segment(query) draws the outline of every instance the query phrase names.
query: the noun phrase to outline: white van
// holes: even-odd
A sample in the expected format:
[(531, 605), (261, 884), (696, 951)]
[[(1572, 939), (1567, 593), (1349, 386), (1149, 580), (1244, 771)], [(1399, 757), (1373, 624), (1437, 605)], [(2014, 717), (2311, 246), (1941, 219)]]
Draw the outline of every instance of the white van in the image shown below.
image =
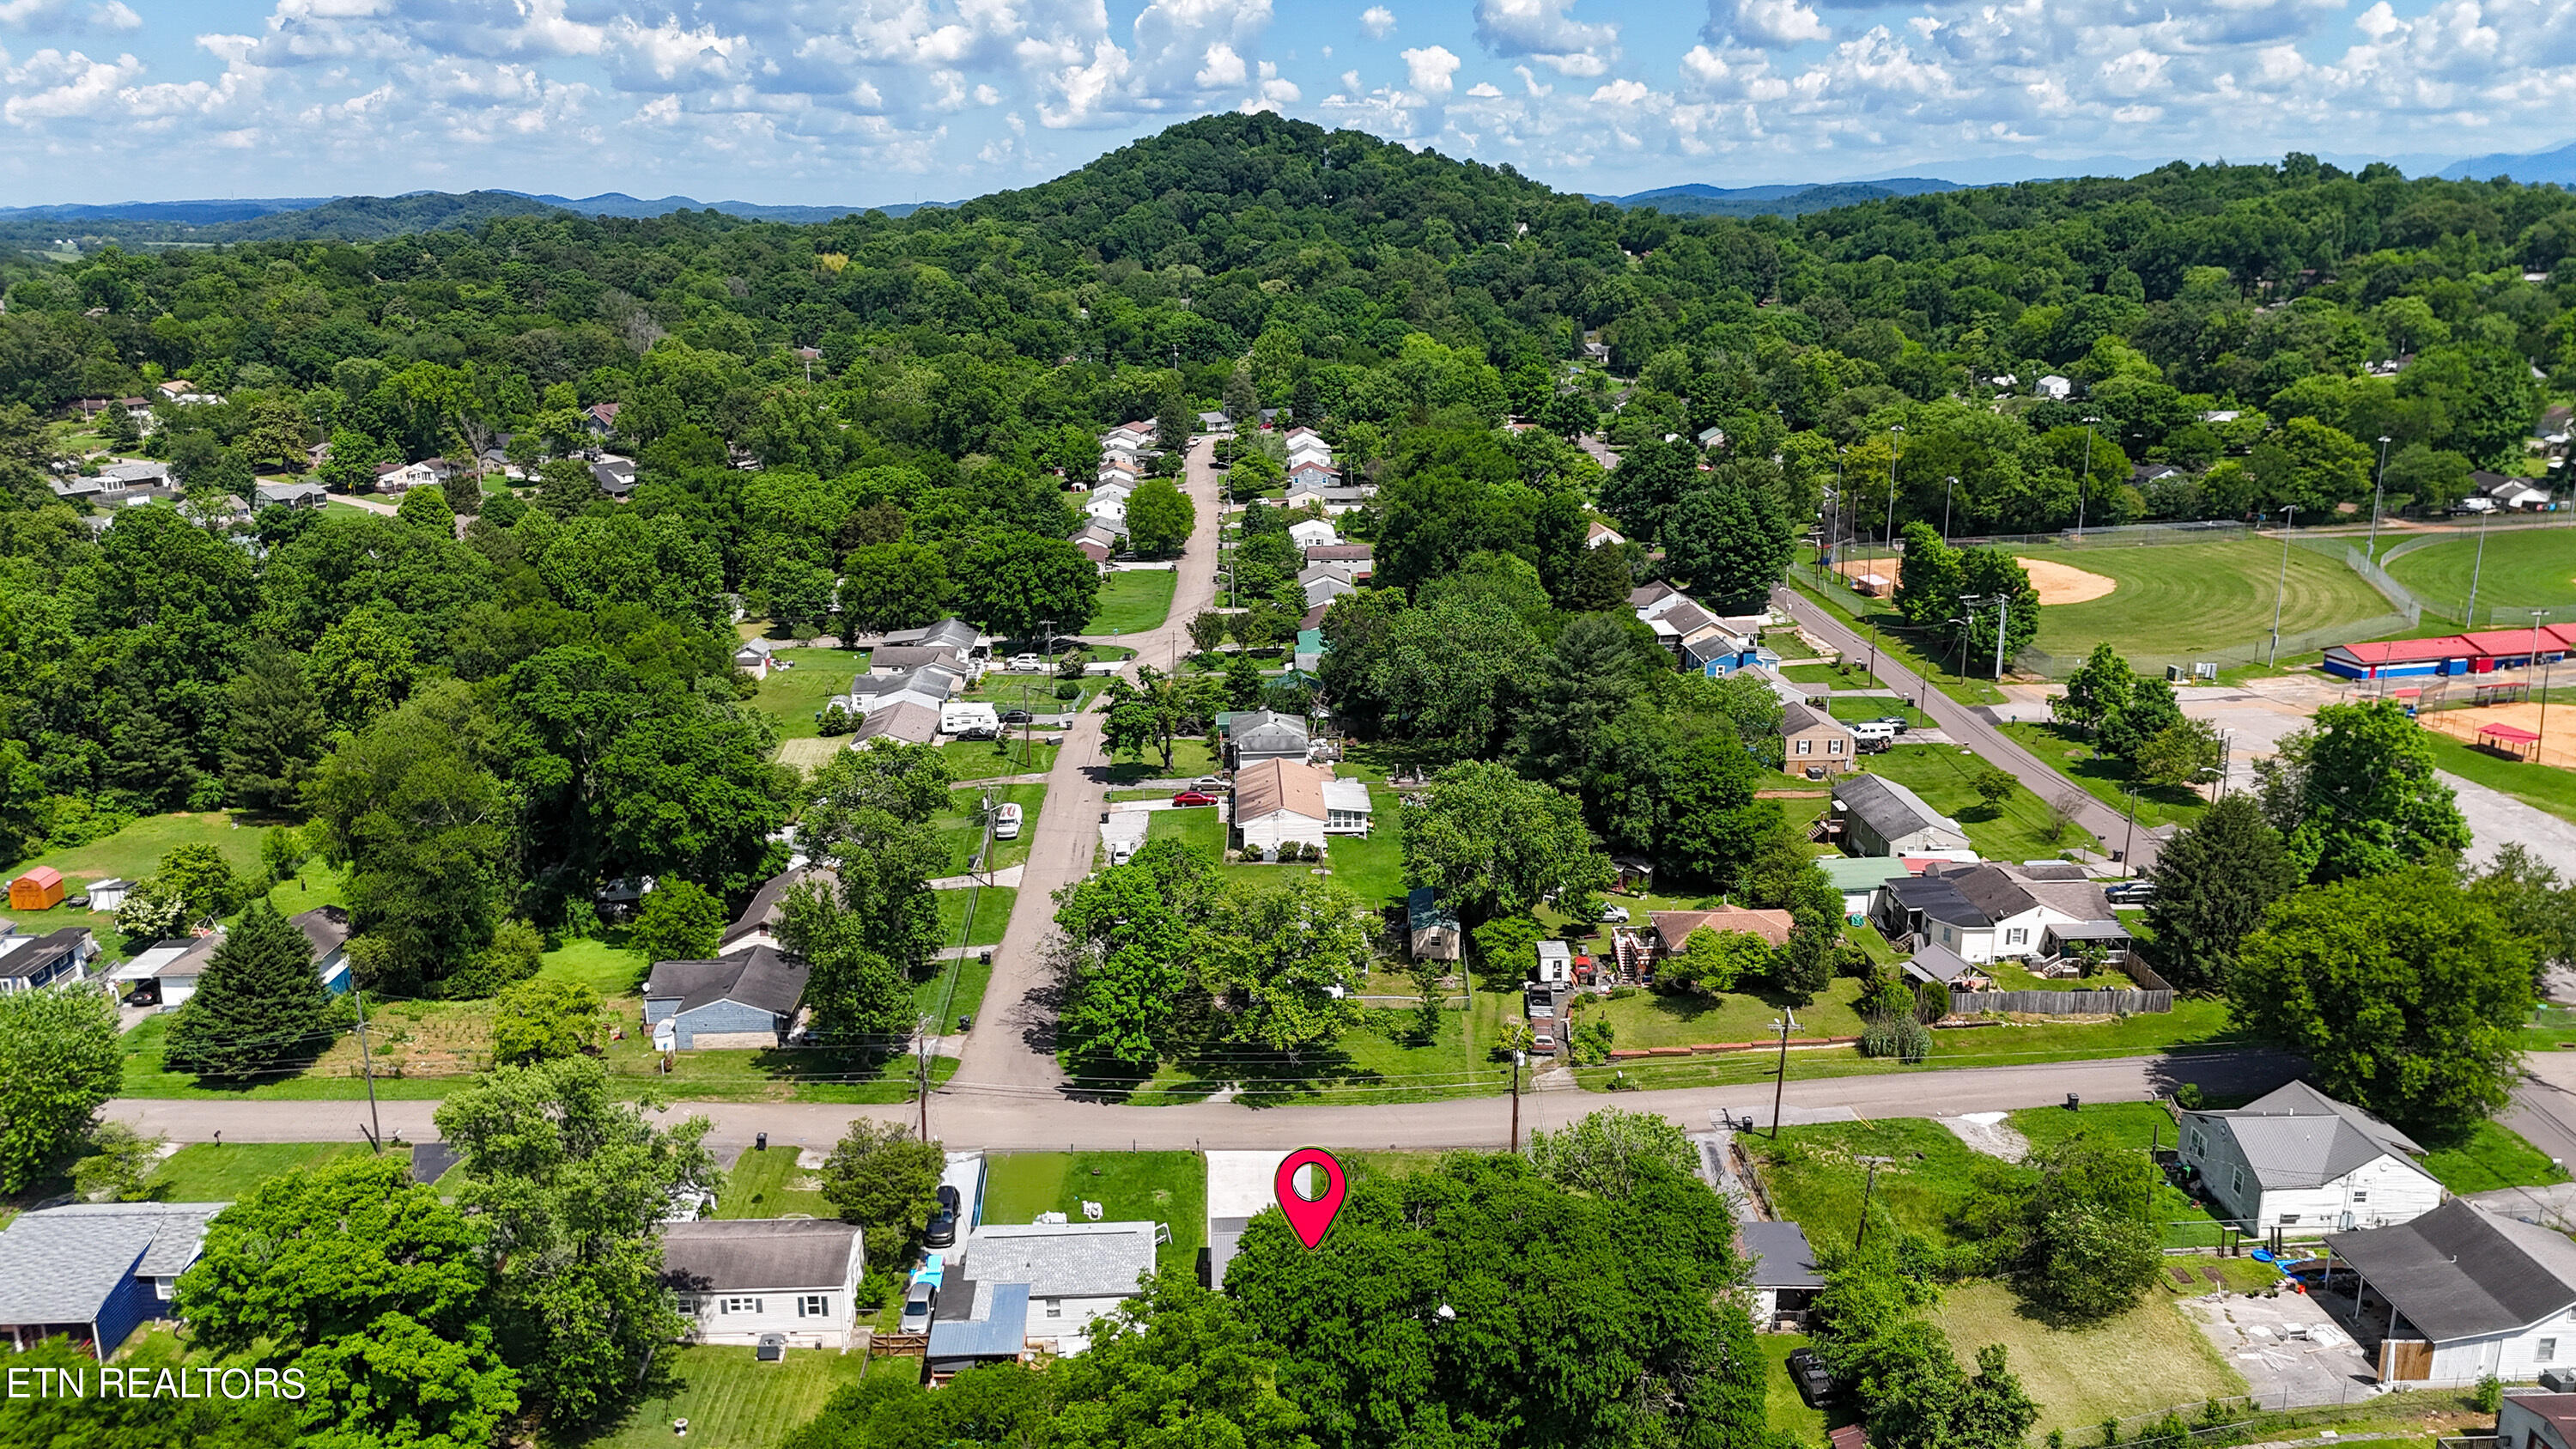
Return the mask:
[(993, 833), (995, 840), (1007, 840), (1017, 838), (1021, 832), (1023, 821), (1023, 807), (1016, 803), (1006, 803), (999, 806), (995, 813)]
[(1899, 733), (1899, 725), (1881, 719), (1847, 724), (1847, 728), (1858, 741), (1882, 743), (1892, 741)]

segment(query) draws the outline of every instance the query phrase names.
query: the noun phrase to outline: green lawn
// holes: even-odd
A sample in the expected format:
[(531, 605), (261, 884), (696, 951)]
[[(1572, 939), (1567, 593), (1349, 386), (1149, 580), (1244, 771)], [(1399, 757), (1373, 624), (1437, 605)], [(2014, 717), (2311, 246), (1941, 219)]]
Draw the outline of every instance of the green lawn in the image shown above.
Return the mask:
[[(2576, 530), (2553, 528), (2492, 528), (2485, 539), (2483, 564), (2478, 563), (2479, 541), (2475, 533), (2411, 550), (2386, 561), (2389, 573), (2433, 607), (2449, 611), (2455, 618), (2466, 606), (2474, 571), (2479, 606), (2515, 609), (2576, 607)], [(2493, 622), (2491, 627), (2510, 627), (2511, 620)]]
[(2277, 594), (2281, 605), (2280, 627), (2284, 635), (2389, 613), (2388, 601), (2336, 557), (2293, 547), (2283, 574), (2283, 549), (2277, 540), (2244, 539), (2217, 543), (2143, 546), (2089, 543), (2081, 547), (2040, 545), (2023, 550), (2021, 555), (2111, 578), (2118, 585), (2111, 594), (2084, 603), (2043, 606), (2034, 646), (2072, 666), (2105, 641), (2124, 654), (2183, 655), (2264, 639), (2272, 627)]
[(1211, 739), (1193, 737), (1176, 740), (1171, 764), (1166, 766), (1159, 748), (1149, 746), (1134, 754), (1113, 758), (1109, 771), (1110, 782), (1120, 783), (1151, 779), (1171, 779), (1188, 780), (1215, 773), (1222, 768), (1221, 751)]
[(1810, 663), (1785, 666), (1778, 671), (1789, 682), (1833, 688), (1882, 688), (1880, 681), (1866, 672), (1858, 662), (1846, 662), (1841, 664)]
[(2019, 783), (2000, 809), (1986, 806), (1971, 787), (1971, 780), (1989, 765), (1982, 758), (1953, 745), (1897, 746), (1881, 754), (1863, 757), (1863, 769), (1910, 787), (1934, 809), (1959, 820), (1972, 844), (1985, 859), (2014, 861), (2058, 857), (2067, 846), (2085, 840), (2080, 828), (2070, 825), (2063, 838), (2052, 836), (2047, 822), (2048, 804)]
[(1119, 570), (1104, 576), (1093, 615), (1081, 632), (1087, 634), (1130, 634), (1159, 627), (1165, 622), (1176, 589), (1177, 571), (1173, 569)]
[(1823, 1445), (1832, 1423), (1825, 1412), (1806, 1407), (1785, 1367), (1787, 1357), (1798, 1348), (1808, 1346), (1813, 1340), (1800, 1334), (1756, 1334), (1756, 1341), (1763, 1354), (1767, 1368), (1766, 1403), (1769, 1427), (1775, 1433), (1788, 1435), (1803, 1446)]
[[(2123, 813), (2129, 808), (2129, 797), (2123, 790), (2131, 772), (2125, 760), (2096, 757), (2092, 747), (2075, 733), (2052, 724), (2032, 722), (2010, 722), (2000, 725), (2001, 730), (2089, 794)], [(2135, 816), (2140, 827), (2195, 823), (2210, 803), (2195, 791), (2181, 786), (2150, 785), (2137, 792)]]
[(2176, 1120), (2163, 1105), (2149, 1102), (2089, 1103), (2072, 1112), (2061, 1106), (2027, 1109), (2008, 1114), (2007, 1123), (2039, 1149), (2081, 1134), (2097, 1145), (2147, 1151), (2152, 1145), (2172, 1149), (2178, 1145)]
[(1817, 585), (1811, 565), (1812, 551), (1803, 547), (1787, 578), (1794, 588), (1863, 636), (1858, 655), (1864, 669), (1870, 656), (1870, 636), (1875, 628), (1877, 651), (1898, 662), (1964, 705), (2003, 703), (2004, 693), (1989, 679), (1972, 672), (1964, 676), (1954, 672), (1960, 663), (1949, 649), (1941, 649), (1937, 658), (1925, 651), (1935, 646), (1931, 641), (1914, 634), (1886, 601), (1866, 601), (1856, 614), (1841, 601), (1851, 595), (1830, 595)]
[(1427, 1043), (1413, 1037), (1414, 1011), (1407, 1006), (1366, 1011), (1361, 1025), (1342, 1034), (1336, 1043), (1288, 1057), (1245, 1044), (1218, 1044), (1205, 1055), (1166, 1063), (1146, 1081), (1089, 1077), (1084, 1085), (1124, 1095), (1129, 1102), (1156, 1104), (1202, 1101), (1229, 1087), (1238, 1089), (1237, 1100), (1250, 1105), (1396, 1103), (1507, 1092), (1511, 1067), (1494, 1051), (1504, 1022), (1518, 1017), (1516, 997), (1481, 989), (1475, 993), (1471, 1041), (1466, 1009), (1443, 1010), (1437, 1035)]
[[(970, 858), (984, 846), (984, 831), (977, 814), (981, 792), (971, 789), (952, 790), (950, 810), (934, 817), (931, 822), (949, 846), (947, 874), (964, 874)], [(994, 804), (1019, 804), (1023, 811), (1023, 825), (1016, 839), (994, 839), (988, 868), (995, 871), (1026, 863), (1046, 795), (1044, 784), (1031, 783), (994, 787)]]
[(2511, 1187), (2540, 1186), (2567, 1181), (2567, 1175), (2552, 1165), (2547, 1155), (2498, 1122), (2481, 1121), (2459, 1142), (2428, 1151), (2422, 1163), (2445, 1188), (2461, 1194)]
[(2508, 760), (2475, 749), (2447, 735), (2429, 729), (2424, 731), (2438, 768), (2500, 792), (2561, 818), (2576, 822), (2576, 772), (2534, 762)]
[[(1640, 992), (1616, 1001), (1580, 992), (1575, 998), (1577, 1023), (1606, 1018), (1614, 1028), (1616, 1048), (1679, 1046), (1777, 1040), (1770, 1023), (1778, 1017), (1787, 998), (1738, 991), (1709, 996)], [(1863, 983), (1856, 978), (1836, 978), (1816, 1001), (1794, 1007), (1802, 1037), (1857, 1036), (1861, 1022), (1852, 1007)], [(1759, 1054), (1766, 1068), (1777, 1060), (1769, 1054)]]
[[(1952, 1217), (1976, 1192), (1975, 1172), (1997, 1160), (1975, 1153), (1950, 1131), (1924, 1118), (1895, 1119), (1782, 1127), (1776, 1146), (1766, 1132), (1738, 1135), (1737, 1140), (1756, 1161), (1777, 1217), (1802, 1224), (1813, 1244), (1852, 1243), (1860, 1223), (1865, 1190), (1905, 1229), (1940, 1243), (1953, 1242)], [(1865, 1157), (1883, 1157), (1872, 1189)]]
[(847, 692), (853, 676), (865, 668), (865, 652), (825, 649), (787, 648), (778, 650), (774, 657), (793, 667), (773, 670), (753, 695), (752, 706), (775, 719), (781, 739), (815, 738), (820, 733), (816, 716), (830, 697)]
[(798, 1167), (798, 1151), (793, 1145), (766, 1149), (744, 1149), (727, 1171), (714, 1215), (719, 1218), (773, 1218), (793, 1216), (828, 1218), (838, 1215), (822, 1196), (818, 1170)]
[[(944, 947), (961, 945), (976, 947), (998, 945), (1016, 900), (1017, 887), (988, 886), (942, 890), (935, 893), (940, 910), (940, 945)], [(977, 897), (974, 903), (974, 916), (971, 933), (961, 936), (967, 925), (966, 914), (970, 897)]]
[[(585, 1439), (547, 1441), (549, 1449), (664, 1449), (684, 1443), (691, 1449), (772, 1449), (790, 1430), (813, 1418), (836, 1389), (858, 1381), (870, 1368), (866, 1354), (794, 1349), (780, 1363), (759, 1364), (754, 1348), (738, 1346), (678, 1346), (656, 1355), (654, 1388), (620, 1424)], [(909, 1359), (884, 1360), (881, 1372), (918, 1373), (918, 1363)], [(671, 1424), (677, 1419), (688, 1420), (687, 1439), (677, 1438)]]
[(1015, 735), (1006, 742), (1006, 748), (998, 748), (994, 741), (953, 741), (936, 747), (947, 761), (953, 781), (966, 782), (1026, 774), (1044, 774), (1052, 770), (1059, 746), (1038, 741), (1024, 742)]
[(82, 846), (47, 853), (8, 868), (12, 877), (36, 866), (50, 866), (66, 877), (66, 895), (81, 893), (91, 881), (115, 877), (138, 881), (156, 871), (163, 856), (184, 845), (213, 844), (239, 874), (258, 874), (262, 828), (255, 824), (234, 825), (234, 817), (218, 812), (180, 813), (143, 817), (116, 834)]
[(1157, 1249), (1157, 1272), (1194, 1276), (1200, 1250), (1205, 1246), (1206, 1172), (1204, 1160), (1195, 1152), (1111, 1152), (1024, 1152), (987, 1155), (984, 1223), (1000, 1225), (1028, 1225), (1044, 1212), (1061, 1211), (1072, 1221), (1084, 1221), (1083, 1201), (1100, 1202), (1103, 1221), (1152, 1221), (1168, 1225), (1172, 1241)]
[[(942, 961), (939, 970), (914, 985), (916, 1013), (934, 1019), (938, 1035), (954, 1031), (957, 1016), (978, 1014), (994, 968), (978, 954)], [(979, 917), (993, 905), (989, 900), (979, 910)]]
[(1949, 1286), (1925, 1316), (1942, 1330), (1962, 1362), (1973, 1364), (1977, 1350), (1988, 1343), (2005, 1345), (2008, 1365), (2042, 1411), (2034, 1432), (2063, 1429), (2077, 1442), (2097, 1443), (2100, 1421), (2245, 1393), (2244, 1381), (2167, 1295), (2151, 1295), (2126, 1313), (2081, 1329), (2056, 1328), (2024, 1315), (2012, 1290), (2001, 1282), (1979, 1281)]
[[(231, 1144), (195, 1143), (178, 1149), (153, 1172), (150, 1182), (159, 1199), (177, 1202), (238, 1201), (260, 1183), (298, 1168), (310, 1168), (369, 1151), (353, 1130), (349, 1141), (275, 1144)], [(391, 1150), (407, 1162), (410, 1149), (400, 1146)]]
[(651, 966), (622, 944), (622, 932), (617, 941), (584, 939), (567, 940), (561, 948), (545, 954), (539, 972), (540, 977), (573, 981), (599, 992), (605, 998), (615, 998), (635, 993)]

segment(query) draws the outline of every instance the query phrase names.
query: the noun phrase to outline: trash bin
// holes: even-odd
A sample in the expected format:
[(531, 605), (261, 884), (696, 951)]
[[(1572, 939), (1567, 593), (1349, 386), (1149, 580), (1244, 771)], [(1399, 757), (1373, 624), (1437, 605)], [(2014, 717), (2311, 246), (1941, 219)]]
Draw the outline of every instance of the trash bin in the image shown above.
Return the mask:
[(767, 1146), (767, 1135), (765, 1131), (756, 1134), (755, 1150), (765, 1151)]
[(2070, 1111), (2078, 1110), (2080, 1106), (2080, 1099), (2078, 1094), (2070, 1092), (2066, 1095), (2065, 1108)]

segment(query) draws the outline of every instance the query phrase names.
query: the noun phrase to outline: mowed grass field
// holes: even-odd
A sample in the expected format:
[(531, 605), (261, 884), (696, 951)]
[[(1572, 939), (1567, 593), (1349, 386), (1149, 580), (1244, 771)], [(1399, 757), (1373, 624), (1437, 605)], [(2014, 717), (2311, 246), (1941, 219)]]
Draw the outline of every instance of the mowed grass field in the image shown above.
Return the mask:
[(1158, 627), (1164, 623), (1176, 590), (1177, 572), (1173, 569), (1132, 569), (1113, 572), (1103, 578), (1094, 614), (1081, 632), (1088, 634), (1129, 634)]
[[(2251, 540), (2225, 543), (2145, 546), (2030, 547), (2023, 554), (2114, 579), (2113, 593), (2085, 603), (2043, 607), (2035, 647), (2068, 662), (2078, 661), (2098, 644), (2108, 642), (2124, 653), (2175, 655), (2245, 643), (2268, 636), (2282, 576), (2282, 550), (2278, 542)], [(2294, 546), (2289, 552), (2280, 628), (2287, 634), (2389, 613), (2388, 601), (2336, 559)]]
[[(2479, 605), (2509, 608), (2576, 608), (2576, 528), (2496, 528), (2486, 538), (2483, 565), (2478, 562), (2479, 543), (2474, 533), (2406, 552), (2388, 561), (2388, 572), (2432, 606), (2456, 612), (2464, 608), (2475, 573)], [(2509, 627), (2511, 621), (2498, 621), (2494, 627)]]

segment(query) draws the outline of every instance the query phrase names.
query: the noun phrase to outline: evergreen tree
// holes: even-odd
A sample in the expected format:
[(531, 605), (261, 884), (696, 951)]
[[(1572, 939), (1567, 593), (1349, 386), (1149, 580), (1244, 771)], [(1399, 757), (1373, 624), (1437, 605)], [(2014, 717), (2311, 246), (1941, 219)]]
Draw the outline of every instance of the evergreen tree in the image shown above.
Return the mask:
[(2237, 792), (2215, 803), (2194, 826), (2174, 836), (2160, 852), (2154, 870), (2156, 893), (2147, 913), (2155, 944), (2153, 956), (2159, 971), (2177, 987), (2195, 988), (2224, 982), (2240, 942), (2260, 926), (2272, 904), (2293, 884), (2279, 834), (2266, 823), (2253, 796)]
[(323, 750), (328, 728), (319, 700), (292, 655), (271, 646), (255, 652), (227, 688), (228, 718), (222, 761), (228, 795), (237, 806), (261, 814), (284, 814), (296, 809), (303, 784)]
[(310, 941), (263, 899), (246, 910), (213, 953), (195, 991), (177, 1012), (166, 1037), (165, 1058), (171, 1069), (216, 1077), (245, 1076), (284, 1061), (311, 1057), (319, 1048), (327, 1017), (328, 997), (316, 973)]

